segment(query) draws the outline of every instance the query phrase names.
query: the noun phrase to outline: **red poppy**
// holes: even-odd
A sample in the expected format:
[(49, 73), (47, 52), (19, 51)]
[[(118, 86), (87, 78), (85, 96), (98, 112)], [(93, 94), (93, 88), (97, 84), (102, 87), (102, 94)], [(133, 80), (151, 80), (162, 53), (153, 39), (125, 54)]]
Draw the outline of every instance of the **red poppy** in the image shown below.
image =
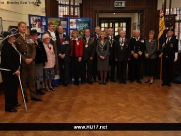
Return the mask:
[(51, 49), (51, 47), (47, 47), (49, 48), (50, 51)]

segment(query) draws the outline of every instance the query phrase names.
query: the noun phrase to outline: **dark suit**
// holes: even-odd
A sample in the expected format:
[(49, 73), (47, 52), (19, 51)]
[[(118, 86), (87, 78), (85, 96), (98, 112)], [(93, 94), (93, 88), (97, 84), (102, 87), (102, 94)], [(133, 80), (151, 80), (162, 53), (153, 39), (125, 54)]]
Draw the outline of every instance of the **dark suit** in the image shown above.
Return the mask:
[(95, 53), (93, 63), (92, 73), (94, 81), (96, 81), (96, 77), (97, 75), (99, 80), (100, 79), (100, 75), (98, 71), (97, 70), (97, 55), (96, 50), (97, 42), (99, 38), (100, 37), (96, 34), (93, 35), (93, 36), (95, 40)]
[(59, 34), (57, 32), (56, 36), (57, 48), (57, 53), (58, 55), (62, 54), (61, 55), (65, 54), (65, 58), (63, 59), (60, 58), (60, 56), (58, 56), (59, 67), (59, 71), (60, 79), (63, 85), (64, 84), (68, 84), (69, 80), (68, 81), (69, 77), (69, 56), (70, 46), (69, 42), (70, 40), (69, 36), (68, 36), (64, 34), (63, 33), (63, 38), (60, 38)]
[(82, 60), (83, 68), (82, 66), (83, 70), (82, 81), (84, 82), (86, 78), (86, 64), (87, 66), (87, 74), (88, 82), (92, 82), (92, 70), (93, 60), (90, 60), (90, 58), (91, 56), (94, 60), (95, 58), (94, 59), (95, 53), (95, 42), (94, 37), (90, 37), (87, 43), (86, 38), (87, 37), (83, 37), (83, 55)]
[[(128, 60), (128, 80), (131, 80), (132, 76), (132, 59)], [(130, 38), (130, 43), (134, 42), (135, 40), (135, 38), (133, 37)]]
[(2, 48), (1, 55), (1, 66), (2, 68), (12, 70), (10, 71), (1, 71), (3, 82), (4, 87), (5, 105), (5, 110), (10, 110), (15, 108), (13, 107), (17, 104), (18, 104), (17, 94), (19, 82), (18, 84), (18, 76), (12, 74), (15, 72), (20, 68), (20, 55), (10, 43), (5, 41), (5, 42)]
[[(140, 78), (141, 66), (144, 55), (143, 52), (144, 52), (145, 48), (145, 42), (143, 38), (139, 38), (138, 40), (134, 40), (130, 41), (130, 45), (132, 57), (131, 56), (132, 62), (132, 75), (131, 80), (134, 81), (136, 77), (137, 82), (138, 81), (140, 81)], [(138, 54), (138, 59), (136, 59), (133, 55), (134, 53)], [(143, 53), (141, 54), (140, 56), (139, 52)]]
[(110, 80), (114, 80), (115, 74), (115, 64), (116, 66), (115, 57), (115, 38), (113, 35), (112, 38), (108, 36), (107, 38), (109, 41), (110, 46), (109, 49), (109, 65), (111, 68), (111, 75)]
[(124, 39), (122, 42), (122, 39), (117, 38), (115, 44), (115, 59), (117, 59), (118, 63), (119, 75), (120, 73), (119, 78), (120, 82), (126, 82), (126, 73), (128, 58), (130, 58), (130, 48), (129, 43), (127, 39)]
[(178, 40), (176, 38), (172, 37), (167, 43), (167, 39), (165, 43), (165, 47), (163, 49), (163, 83), (166, 84), (171, 84), (172, 78), (173, 69), (174, 63), (175, 53), (178, 52)]
[(38, 64), (47, 62), (47, 56), (44, 46), (42, 42), (38, 40), (38, 46), (35, 42), (36, 48), (36, 53), (35, 60), (35, 64)]

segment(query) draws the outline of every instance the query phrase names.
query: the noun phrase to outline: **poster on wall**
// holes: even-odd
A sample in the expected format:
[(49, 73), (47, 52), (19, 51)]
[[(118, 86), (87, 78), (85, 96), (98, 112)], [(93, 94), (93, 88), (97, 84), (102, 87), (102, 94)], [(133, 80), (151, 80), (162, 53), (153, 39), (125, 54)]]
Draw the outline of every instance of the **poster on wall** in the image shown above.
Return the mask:
[(79, 32), (79, 36), (82, 37), (83, 37), (84, 33), (84, 31), (86, 28), (91, 29), (91, 19), (89, 18), (80, 18), (76, 20), (76, 24), (78, 32)]
[[(60, 18), (56, 18), (48, 17), (47, 20), (47, 27), (48, 27), (48, 23), (51, 22), (54, 24), (55, 30), (57, 29), (60, 23)], [(48, 29), (49, 28), (47, 28), (47, 29)]]
[(61, 24), (64, 30), (64, 34), (69, 35), (69, 25), (68, 18), (60, 18), (60, 26)]
[[(41, 17), (39, 16), (33, 15), (29, 17), (30, 21), (29, 23), (31, 24), (29, 26), (30, 30), (35, 29), (37, 30), (37, 32), (41, 33)], [(41, 38), (41, 35), (39, 35), (39, 38)]]

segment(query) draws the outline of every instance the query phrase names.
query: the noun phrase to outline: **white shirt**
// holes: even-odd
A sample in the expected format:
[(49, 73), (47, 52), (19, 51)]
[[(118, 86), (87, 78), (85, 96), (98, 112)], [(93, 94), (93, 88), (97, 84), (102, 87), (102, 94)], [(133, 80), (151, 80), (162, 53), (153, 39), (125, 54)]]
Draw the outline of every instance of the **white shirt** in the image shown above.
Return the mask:
[(53, 31), (48, 30), (50, 33), (53, 41), (57, 41), (56, 40), (55, 32)]

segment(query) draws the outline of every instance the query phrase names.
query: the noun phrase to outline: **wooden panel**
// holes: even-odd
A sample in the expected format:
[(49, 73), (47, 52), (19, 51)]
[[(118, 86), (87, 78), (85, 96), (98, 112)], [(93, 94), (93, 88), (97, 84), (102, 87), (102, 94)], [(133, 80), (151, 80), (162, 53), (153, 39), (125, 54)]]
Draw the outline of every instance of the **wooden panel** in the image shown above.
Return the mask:
[[(142, 33), (143, 37), (145, 37), (147, 36), (149, 31), (152, 29), (157, 31), (158, 27), (158, 23), (159, 15), (156, 9), (157, 9), (157, 0), (147, 1), (149, 0), (125, 0), (126, 4), (126, 7), (122, 8), (115, 8), (114, 5), (114, 1), (116, 0), (83, 0), (83, 17), (88, 17), (93, 18), (97, 10), (99, 10), (99, 13), (114, 13), (112, 12), (119, 13), (144, 13), (143, 19), (142, 24), (143, 22), (143, 27), (145, 27)], [(94, 27), (96, 23), (95, 21), (97, 20), (93, 19), (93, 25)], [(90, 12), (86, 12), (86, 10), (89, 10)], [(93, 13), (91, 15), (90, 11), (91, 12)], [(88, 9), (91, 8), (91, 10)]]
[(46, 16), (49, 16), (58, 17), (58, 1), (56, 0), (45, 0), (45, 6)]

